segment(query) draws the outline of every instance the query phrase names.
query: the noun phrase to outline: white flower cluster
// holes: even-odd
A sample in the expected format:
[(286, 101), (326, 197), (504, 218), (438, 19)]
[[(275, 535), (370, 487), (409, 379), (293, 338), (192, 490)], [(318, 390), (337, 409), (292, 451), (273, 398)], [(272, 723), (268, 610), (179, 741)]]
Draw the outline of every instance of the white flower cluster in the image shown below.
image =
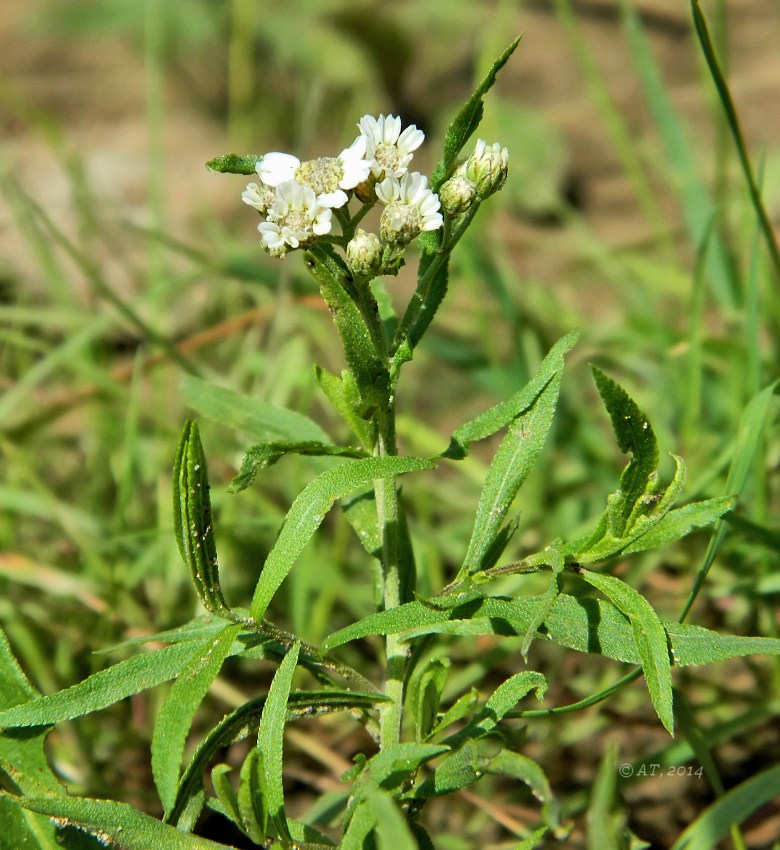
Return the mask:
[[(304, 162), (287, 153), (274, 152), (264, 155), (256, 167), (259, 183), (249, 183), (242, 195), (242, 200), (266, 218), (258, 226), (265, 248), (272, 256), (283, 257), (291, 250), (306, 247), (316, 239), (331, 232), (333, 210), (345, 207), (353, 192), (364, 204), (379, 202), (385, 206), (380, 224), (381, 242), (371, 240), (376, 261), (384, 245), (404, 246), (422, 232), (440, 228), (443, 224), (438, 197), (428, 187), (427, 176), (407, 170), (414, 152), (424, 140), (424, 134), (414, 125), (402, 129), (400, 117), (381, 115), (377, 118), (365, 114), (358, 123), (360, 133), (353, 143), (336, 157), (326, 157)], [(361, 264), (367, 272), (370, 265)]]

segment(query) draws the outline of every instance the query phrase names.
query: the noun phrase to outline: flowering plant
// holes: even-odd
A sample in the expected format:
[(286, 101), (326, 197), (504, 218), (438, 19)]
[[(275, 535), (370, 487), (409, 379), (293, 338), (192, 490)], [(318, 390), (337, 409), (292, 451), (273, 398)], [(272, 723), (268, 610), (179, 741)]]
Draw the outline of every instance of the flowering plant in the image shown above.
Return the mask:
[[(448, 446), (435, 457), (400, 456), (396, 439), (396, 400), (399, 378), (447, 295), (449, 257), (484, 201), (503, 187), (508, 175), (508, 150), (480, 139), (465, 158), (463, 152), (481, 122), (484, 96), (518, 44), (515, 40), (495, 63), (446, 133), (443, 157), (430, 178), (409, 169), (424, 133), (395, 116), (361, 117), (358, 137), (337, 156), (303, 162), (287, 153), (219, 157), (208, 164), (214, 171), (256, 175), (241, 197), (260, 214), (261, 247), (279, 260), (299, 249), (330, 310), (347, 365), (340, 377), (318, 367), (318, 384), (353, 435), (353, 445), (338, 445), (313, 421), (291, 410), (266, 407), (267, 437), (247, 450), (231, 489), (244, 490), (263, 469), (292, 453), (313, 457), (319, 473), (296, 498), (263, 565), (248, 609), (231, 605), (221, 585), (205, 455), (196, 422), (185, 423), (174, 465), (174, 529), (181, 554), (207, 615), (148, 639), (167, 645), (109, 667), (60, 693), (42, 697), (29, 685), (0, 634), (0, 666), (4, 679), (0, 709), (0, 765), (11, 780), (3, 799), (19, 817), (46, 815), (32, 824), (67, 847), (98, 846), (184, 850), (226, 847), (196, 834), (206, 808), (228, 820), (253, 846), (305, 849), (434, 848), (438, 837), (425, 816), (439, 798), (502, 779), (527, 786), (541, 805), (529, 823), (509, 826), (518, 850), (535, 848), (547, 834), (563, 841), (570, 829), (541, 766), (521, 751), (521, 731), (531, 718), (569, 712), (602, 700), (642, 674), (654, 712), (670, 734), (676, 724), (671, 669), (756, 653), (780, 654), (779, 640), (725, 636), (680, 622), (663, 621), (642, 594), (606, 570), (615, 559), (669, 543), (727, 513), (735, 502), (730, 494), (675, 508), (686, 477), (681, 457), (669, 482), (658, 476), (659, 449), (651, 424), (624, 390), (597, 368), (593, 374), (621, 450), (631, 457), (591, 532), (568, 540), (561, 537), (519, 560), (500, 561), (517, 525), (509, 510), (539, 454), (553, 421), (566, 354), (577, 341), (573, 332), (554, 345), (527, 386), (452, 432)], [(162, 822), (124, 803), (69, 796), (45, 759), (43, 746), (49, 727), (174, 679), (160, 711), (152, 740), (152, 770), (164, 813)], [(267, 619), (270, 603), (336, 501), (381, 575), (376, 612), (333, 631), (318, 648)], [(466, 550), (453, 580), (428, 597), (416, 594), (414, 546), (397, 479), (467, 457), (473, 442), (507, 431), (487, 471)], [(283, 734), (288, 722), (345, 711), (369, 734), (339, 790), (292, 816), (284, 785)], [(518, 708), (530, 693), (543, 700), (548, 679), (522, 662), (540, 639), (633, 665), (634, 669), (616, 684), (574, 705)], [(270, 688), (243, 703), (208, 730), (182, 771), (185, 744), (201, 701), (230, 656), (253, 662), (260, 657), (278, 663)], [(474, 635), (515, 642), (520, 669), (494, 688), (451, 685), (447, 641)], [(420, 252), (417, 286), (403, 313), (397, 316), (379, 278), (396, 274), (415, 240)], [(382, 681), (335, 651), (366, 636), (383, 639)], [(227, 748), (254, 735), (238, 766), (222, 759)], [(523, 594), (522, 578), (534, 572), (547, 580), (541, 594)], [(377, 205), (381, 210), (377, 234), (359, 227)], [(72, 826), (97, 838), (75, 839)], [(292, 687), (298, 670), (307, 687)]]

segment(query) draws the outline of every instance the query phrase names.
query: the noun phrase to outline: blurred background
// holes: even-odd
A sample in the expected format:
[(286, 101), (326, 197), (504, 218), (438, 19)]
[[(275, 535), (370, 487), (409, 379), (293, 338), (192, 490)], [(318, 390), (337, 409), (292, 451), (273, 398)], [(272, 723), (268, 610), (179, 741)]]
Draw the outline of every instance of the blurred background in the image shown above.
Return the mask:
[[(184, 373), (312, 415), (338, 439), (348, 439), (316, 388), (311, 363), (341, 369), (335, 335), (297, 256), (273, 262), (260, 249), (255, 216), (239, 199), (247, 178), (209, 174), (204, 161), (223, 153), (293, 152), (301, 158), (337, 153), (353, 140), (362, 114), (397, 113), (427, 133), (414, 166), (430, 173), (449, 122), (491, 63), (519, 31), (524, 39), (489, 95), (480, 136), (510, 149), (510, 178), (504, 191), (485, 205), (454, 262), (449, 297), (406, 374), (399, 429), (405, 452), (441, 452), (453, 427), (522, 386), (554, 340), (575, 327), (583, 332), (564, 377), (558, 423), (539, 466), (517, 500), (522, 520), (508, 558), (581, 531), (615, 488), (622, 463), (586, 367), (595, 361), (628, 389), (651, 418), (663, 452), (684, 454), (689, 466), (688, 498), (721, 495), (746, 402), (777, 377), (780, 296), (727, 126), (697, 41), (688, 4), (673, 0), (414, 0), (286, 0), (2, 0), (0, 23), (0, 622), (35, 686), (50, 693), (121, 657), (91, 654), (112, 644), (180, 624), (199, 612), (172, 537), (169, 476), (178, 433), (199, 402)], [(775, 406), (742, 500), (693, 621), (740, 634), (777, 634), (779, 449)], [(775, 0), (711, 0), (703, 4), (775, 228), (780, 211), (780, 7)], [(306, 459), (286, 459), (239, 497), (224, 492), (252, 435), (221, 422), (203, 422), (224, 581), (233, 604), (247, 604), (259, 566), (292, 499), (314, 474)], [(772, 722), (780, 687), (777, 666), (754, 659), (680, 676), (713, 738), (727, 787), (780, 757), (780, 737)], [(148, 765), (148, 739), (159, 698), (152, 693), (59, 730), (50, 739), (58, 770), (82, 793), (106, 791), (156, 812)], [(668, 745), (638, 684), (623, 696), (564, 725), (542, 720), (529, 734), (528, 747), (578, 817), (606, 740), (617, 736), (627, 759)], [(272, 615), (313, 641), (371, 609), (374, 594), (360, 551), (340, 517), (332, 516), (289, 580)], [(446, 583), (465, 548), (492, 442), (462, 464), (407, 485), (422, 592)], [(627, 784), (631, 829), (662, 848), (707, 804), (713, 793), (698, 779)], [(677, 546), (617, 565), (616, 572), (643, 590), (666, 617), (677, 617), (708, 544), (703, 532)], [(617, 677), (616, 665), (543, 647), (531, 662), (551, 676), (550, 704), (574, 701)], [(215, 717), (259, 687), (256, 673), (240, 667), (209, 696)], [(506, 834), (484, 835), (478, 814), (453, 828), (467, 847), (501, 843)], [(771, 847), (780, 818), (774, 809), (753, 823), (750, 847)], [(474, 646), (452, 647), (462, 686), (481, 674), (468, 665)], [(497, 677), (518, 658), (509, 648), (483, 645)], [(402, 305), (414, 286), (413, 268), (389, 284)], [(505, 815), (522, 823), (532, 803), (509, 796)], [(340, 729), (309, 733), (339, 738)]]

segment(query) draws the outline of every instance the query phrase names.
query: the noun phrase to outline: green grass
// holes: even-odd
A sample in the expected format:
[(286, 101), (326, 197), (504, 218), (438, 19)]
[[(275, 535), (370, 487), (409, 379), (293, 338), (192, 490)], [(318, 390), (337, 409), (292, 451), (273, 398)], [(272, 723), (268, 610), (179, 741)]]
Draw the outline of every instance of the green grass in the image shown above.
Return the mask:
[[(295, 255), (280, 268), (259, 251), (237, 196), (235, 216), (198, 225), (183, 239), (166, 232), (170, 201), (163, 194), (166, 86), (178, 84), (197, 50), (221, 50), (226, 60), (218, 97), (194, 90), (202, 108), (220, 111), (226, 148), (253, 149), (255, 127), (278, 126), (272, 138), (316, 147), (318, 132), (340, 136), (359, 113), (407, 107), (389, 56), (372, 52), (372, 16), (337, 3), (292, 4), (302, 27), (292, 38), (290, 9), (263, 20), (252, 4), (236, 0), (217, 13), (203, 3), (146, 4), (144, 20), (121, 3), (95, 17), (88, 4), (52, 5), (45, 18), (56, 32), (84, 34), (96, 27), (135, 40), (146, 59), (149, 144), (147, 229), (130, 226), (120, 206), (108, 211), (92, 193), (83, 157), (68, 146), (68, 129), (23, 103), (15, 107), (51, 145), (71, 180), (73, 221), (57, 222), (17, 179), (9, 156), (0, 161), (3, 196), (30, 272), (3, 261), (0, 306), (0, 622), (30, 679), (46, 694), (67, 687), (108, 664), (98, 649), (182, 624), (200, 610), (173, 538), (170, 474), (181, 424), (190, 413), (181, 380), (186, 373), (309, 414), (337, 438), (348, 438), (316, 389), (311, 363), (341, 369), (327, 316)], [(651, 415), (661, 446), (684, 454), (689, 470), (687, 500), (743, 490), (737, 511), (715, 529), (625, 563), (620, 576), (642, 590), (669, 620), (679, 616), (698, 574), (703, 582), (694, 622), (738, 634), (777, 636), (778, 553), (777, 404), (768, 389), (777, 378), (780, 264), (761, 190), (774, 191), (761, 151), (751, 159), (712, 44), (698, 23), (710, 70), (700, 83), (712, 106), (712, 126), (727, 128), (735, 143), (722, 149), (722, 179), (711, 180), (711, 153), (694, 145), (688, 116), (673, 104), (642, 19), (628, 0), (620, 1), (621, 37), (630, 48), (637, 91), (653, 121), (653, 139), (637, 140), (619, 111), (573, 3), (554, 3), (562, 40), (567, 38), (651, 235), (644, 244), (617, 249), (605, 243), (551, 181), (540, 190), (560, 224), (549, 244), (565, 268), (556, 284), (527, 277), (510, 235), (532, 200), (512, 185), (462, 243), (439, 322), (416, 355), (400, 406), (399, 439), (410, 454), (442, 451), (453, 428), (524, 384), (554, 341), (576, 326), (583, 334), (564, 375), (557, 418), (546, 449), (517, 502), (522, 522), (507, 554), (516, 559), (562, 533), (573, 537), (598, 515), (622, 465), (586, 366), (592, 360), (607, 369)], [(530, 723), (526, 740), (574, 821), (574, 846), (585, 846), (586, 810), (595, 836), (608, 834), (617, 816), (612, 760), (680, 765), (695, 757), (688, 744), (660, 737), (642, 690), (633, 685), (599, 708)], [(202, 419), (226, 595), (246, 606), (283, 516), (315, 471), (307, 458), (285, 458), (240, 495), (225, 492), (250, 436)], [(152, 724), (164, 696), (159, 690), (57, 728), (48, 753), (75, 793), (113, 796), (159, 815), (148, 763)], [(778, 661), (753, 659), (681, 674), (678, 683), (692, 705), (690, 719), (718, 763), (737, 753), (722, 782), (729, 788), (758, 772), (780, 699)], [(313, 643), (373, 610), (376, 582), (342, 518), (331, 513), (270, 609), (271, 618)], [(405, 484), (423, 593), (450, 582), (465, 546), (494, 443), (476, 447), (468, 461)], [(521, 834), (492, 822), (494, 802), (506, 823), (527, 826), (528, 811), (515, 811), (502, 780), (493, 777), (462, 812), (432, 803), (430, 818), (442, 830), (441, 847), (513, 846)], [(517, 670), (521, 640), (468, 639), (450, 644), (451, 690), (492, 687)], [(551, 704), (573, 703), (618, 680), (615, 665), (535, 644), (535, 664), (552, 678)], [(521, 122), (511, 123), (517, 95), (499, 87), (495, 115), (510, 115), (511, 139), (494, 132), (520, 162), (526, 154), (544, 170), (560, 167), (550, 153), (561, 140), (540, 115), (538, 133), (551, 144), (524, 141)], [(213, 722), (257, 691), (256, 671), (237, 661), (208, 696), (205, 715)], [(427, 35), (404, 13), (387, 12), (394, 40), (412, 55), (423, 50)], [(334, 753), (350, 753), (349, 722), (327, 724), (323, 738)], [(674, 233), (656, 204), (653, 187), (660, 183), (673, 198), (682, 228)], [(641, 741), (619, 732), (620, 756), (605, 747), (617, 721), (638, 714)], [(744, 412), (760, 392), (761, 421), (752, 421), (753, 456), (742, 456)], [(368, 642), (343, 648), (347, 664), (380, 647)], [(505, 579), (504, 592), (537, 592), (532, 579)], [(444, 65), (413, 81), (417, 91), (439, 84)], [(450, 118), (443, 106), (424, 115), (434, 129)], [(465, 41), (467, 2), (453, 19)], [(560, 757), (562, 745), (579, 772), (570, 776)], [(664, 836), (673, 841), (687, 824), (670, 825)], [(728, 43), (727, 31), (716, 31), (714, 44)], [(200, 162), (175, 165), (187, 172), (203, 167)], [(427, 2), (419, 12), (434, 15), (438, 4)], [(684, 49), (701, 50), (693, 32)], [(736, 453), (743, 468), (728, 470)], [(512, 62), (523, 63), (523, 43)]]

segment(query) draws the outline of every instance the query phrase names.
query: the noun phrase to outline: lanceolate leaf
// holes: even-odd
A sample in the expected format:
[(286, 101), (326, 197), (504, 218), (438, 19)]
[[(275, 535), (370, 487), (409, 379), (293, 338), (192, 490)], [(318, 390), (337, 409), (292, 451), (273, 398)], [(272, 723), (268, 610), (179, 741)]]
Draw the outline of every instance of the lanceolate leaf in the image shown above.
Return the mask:
[(504, 750), (491, 760), (487, 767), (487, 772), (511, 777), (520, 781), (527, 785), (536, 799), (542, 803), (544, 820), (550, 827), (555, 828), (559, 825), (560, 817), (558, 807), (546, 776), (539, 764), (526, 756), (509, 750)]
[(295, 411), (273, 405), (187, 375), (182, 380), (182, 389), (187, 403), (200, 414), (227, 426), (247, 432), (257, 441), (285, 440), (330, 442), (327, 434), (311, 419)]
[(405, 457), (373, 457), (346, 462), (321, 474), (303, 490), (291, 506), (275, 544), (268, 556), (256, 587), (251, 606), (251, 614), (258, 621), (262, 618), (273, 596), (293, 566), (303, 549), (323, 520), (325, 514), (335, 501), (363, 488), (375, 479), (386, 478), (412, 471), (433, 468), (434, 464), (424, 459)]
[(673, 700), (670, 658), (666, 632), (660, 620), (652, 607), (643, 596), (615, 577), (584, 570), (581, 577), (598, 589), (614, 603), (631, 622), (635, 640), (649, 692), (656, 712), (667, 731), (673, 735)]
[(198, 643), (200, 650), (179, 673), (164, 703), (155, 724), (152, 745), (152, 770), (160, 798), (166, 811), (170, 810), (175, 800), (185, 742), (196, 711), (213, 681), (218, 674), (240, 630), (239, 625), (225, 627), (223, 631), (214, 638)]
[(466, 740), (460, 748), (443, 759), (415, 790), (413, 795), (415, 799), (425, 799), (452, 794), (467, 786), (474, 784), (484, 772), (486, 760), (480, 758), (476, 744), (471, 740)]
[(619, 518), (623, 523), (614, 530), (615, 536), (619, 536), (637, 501), (645, 493), (650, 475), (655, 471), (658, 463), (658, 448), (654, 433), (647, 419), (635, 403), (621, 387), (596, 367), (591, 367), (597, 387), (610, 416), (615, 434), (621, 451), (631, 454), (631, 458), (620, 479), (620, 501)]
[[(203, 789), (203, 774), (217, 751), (236, 741), (244, 738), (259, 727), (267, 695), (262, 695), (243, 705), (228, 715), (210, 731), (198, 748), (180, 781), (175, 804), (165, 820), (170, 823), (178, 824), (190, 800), (196, 797)], [(287, 702), (287, 721), (298, 716), (310, 716), (334, 711), (358, 709), (368, 710), (387, 698), (380, 694), (372, 694), (355, 691), (303, 691), (291, 693)]]
[(431, 188), (435, 193), (455, 169), (461, 151), (480, 124), (484, 111), (483, 98), (495, 82), (497, 75), (507, 62), (521, 41), (519, 35), (494, 62), (487, 74), (458, 114), (448, 130), (444, 144), (444, 155), (431, 176)]
[(500, 531), (504, 519), (513, 501), (540, 453), (552, 423), (558, 397), (561, 375), (559, 370), (549, 380), (533, 402), (513, 421), (490, 466), (479, 501), (471, 537), (460, 575), (476, 572), (484, 568), (483, 561)]
[(736, 503), (736, 496), (722, 496), (694, 503), (669, 511), (658, 523), (635, 539), (621, 550), (621, 554), (626, 555), (659, 547), (683, 538), (695, 528), (706, 527), (726, 513), (732, 510)]
[[(439, 610), (414, 602), (372, 615), (332, 634), (324, 644), (331, 650), (344, 643), (371, 635), (403, 634), (404, 640), (410, 641), (427, 634), (443, 633), (457, 635), (507, 634), (524, 635), (543, 601), (544, 596), (530, 596), (513, 601), (495, 598), (473, 599), (464, 605), (450, 610)], [(540, 630), (540, 635), (571, 649), (603, 656), (631, 664), (640, 664), (641, 660), (630, 622), (614, 605), (605, 600), (560, 594)], [(724, 635), (696, 626), (663, 622), (671, 644), (670, 649), (675, 666), (694, 666), (720, 662), (728, 658), (752, 655), (780, 655), (780, 639)]]
[(196, 422), (190, 420), (185, 424), (180, 441), (173, 472), (173, 503), (174, 531), (182, 558), (187, 566), (199, 597), (206, 609), (215, 614), (226, 614), (229, 610), (223, 596), (220, 583), (211, 507), (206, 459)]
[(149, 850), (153, 848), (165, 848), (169, 850), (223, 850), (230, 845), (219, 844), (197, 836), (181, 832), (141, 812), (129, 804), (112, 801), (73, 797), (56, 797), (38, 798), (24, 797), (18, 801), (24, 808), (56, 819), (61, 825), (70, 824), (93, 834), (103, 842), (124, 850)]
[(265, 775), (266, 806), (269, 820), (273, 826), (275, 836), (282, 840), (289, 839), (284, 804), (283, 781), (283, 734), (292, 679), (296, 668), (300, 648), (300, 644), (295, 644), (286, 655), (274, 677), (262, 712), (258, 736), (257, 747), (261, 754)]
[(452, 435), (450, 445), (442, 456), (457, 459), (464, 457), (468, 454), (471, 443), (487, 438), (508, 425), (511, 421), (535, 403), (539, 395), (553, 377), (564, 368), (564, 356), (575, 344), (579, 336), (579, 332), (571, 332), (556, 343), (544, 359), (533, 379), (507, 400), (496, 405), (458, 428)]
[(358, 458), (367, 456), (366, 452), (360, 448), (336, 446), (315, 441), (295, 442), (286, 442), (276, 441), (258, 444), (247, 449), (244, 455), (239, 472), (234, 478), (228, 488), (230, 492), (238, 492), (245, 489), (253, 483), (258, 470), (266, 468), (274, 464), (286, 454), (295, 454), (322, 457), (339, 457)]
[(47, 725), (78, 717), (106, 707), (113, 703), (174, 678), (179, 675), (183, 667), (200, 655), (201, 647), (197, 642), (187, 642), (138, 655), (92, 675), (78, 684), (51, 695), (38, 698), (0, 712), (0, 728)]

